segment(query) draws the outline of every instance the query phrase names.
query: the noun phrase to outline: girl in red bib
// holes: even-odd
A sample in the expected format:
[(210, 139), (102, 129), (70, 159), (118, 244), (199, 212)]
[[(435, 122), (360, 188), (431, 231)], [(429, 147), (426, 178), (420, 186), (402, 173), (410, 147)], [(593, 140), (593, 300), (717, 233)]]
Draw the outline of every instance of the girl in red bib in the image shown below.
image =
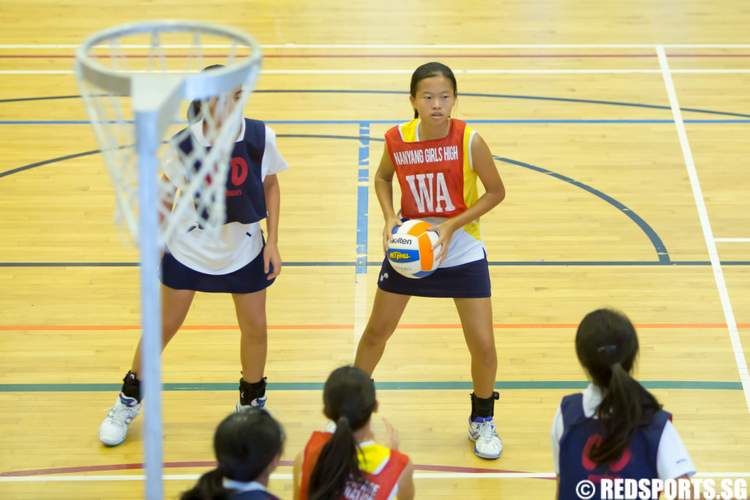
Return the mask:
[[(451, 68), (433, 61), (417, 68), (411, 78), (410, 99), (415, 115), (413, 120), (390, 129), (385, 136), (386, 145), (375, 179), (375, 189), (385, 220), (383, 242), (385, 250), (393, 230), (405, 219), (418, 218), (431, 223), (439, 238), (435, 246), (441, 245), (438, 270), (421, 280), (402, 277), (384, 260), (378, 281), (378, 288), (371, 315), (358, 347), (355, 364), (371, 375), (382, 356), (388, 339), (393, 333), (411, 296), (453, 298), (462, 324), (465, 339), (471, 355), (473, 388), (469, 421), (469, 437), (474, 443), (474, 453), (482, 458), (495, 459), (500, 456), (503, 446), (494, 424), (494, 402), (499, 396), (494, 390), (497, 365), (492, 316), (490, 282), (486, 252), (479, 232), (479, 218), (501, 202), (505, 196), (505, 189), (486, 142), (463, 121), (450, 118), (457, 96), (457, 84)], [(395, 173), (401, 188), (400, 217), (394, 212), (392, 182)], [(481, 181), (486, 193), (478, 197), (477, 180)]]
[(334, 432), (313, 432), (304, 449), (296, 458), (294, 466), (294, 500), (385, 500), (389, 499), (408, 500), (414, 499), (413, 468), (408, 457), (397, 450), (395, 435), (391, 430), (390, 448), (376, 442), (371, 428), (371, 416), (377, 409), (374, 383), (366, 373), (356, 367), (344, 366), (333, 371), (324, 385), (324, 414), (337, 425)]

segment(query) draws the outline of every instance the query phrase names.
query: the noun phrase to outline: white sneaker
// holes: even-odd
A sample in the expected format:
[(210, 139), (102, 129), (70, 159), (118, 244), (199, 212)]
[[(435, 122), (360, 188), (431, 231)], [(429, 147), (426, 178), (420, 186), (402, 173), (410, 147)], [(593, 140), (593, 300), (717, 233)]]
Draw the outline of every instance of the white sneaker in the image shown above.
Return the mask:
[(263, 397), (257, 398), (252, 400), (249, 405), (242, 405), (240, 401), (236, 405), (235, 412), (239, 412), (247, 410), (253, 408), (265, 409), (266, 402), (268, 397), (264, 395)]
[(99, 429), (99, 438), (104, 445), (111, 446), (116, 446), (122, 443), (125, 439), (127, 435), (129, 425), (139, 413), (142, 405), (134, 398), (128, 397), (120, 393), (114, 406), (108, 412)]
[(503, 443), (497, 432), (492, 416), (484, 419), (475, 421), (469, 420), (469, 429), (468, 433), (469, 439), (475, 443), (474, 450), (475, 455), (481, 458), (494, 460), (499, 458), (503, 450)]

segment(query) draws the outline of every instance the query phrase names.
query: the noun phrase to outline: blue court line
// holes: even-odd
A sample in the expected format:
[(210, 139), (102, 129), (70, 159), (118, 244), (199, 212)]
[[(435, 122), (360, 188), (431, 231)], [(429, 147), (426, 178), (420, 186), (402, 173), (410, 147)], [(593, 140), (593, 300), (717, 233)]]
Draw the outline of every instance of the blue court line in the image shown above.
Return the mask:
[[(50, 384), (31, 383), (27, 384), (0, 384), (0, 393), (47, 392), (113, 392), (121, 389), (121, 384), (113, 383), (90, 383)], [(714, 390), (742, 390), (741, 382), (721, 381), (640, 380), (643, 386), (649, 389)], [(377, 390), (472, 390), (472, 383), (459, 381), (397, 381), (393, 382), (376, 382)], [(588, 381), (543, 381), (500, 381), (495, 384), (495, 388), (501, 390), (551, 390), (555, 389), (580, 390), (588, 385)], [(162, 390), (168, 392), (193, 391), (238, 391), (238, 383), (187, 383), (164, 383)], [(268, 389), (272, 391), (322, 391), (323, 382), (268, 382)]]
[(663, 264), (670, 264), (670, 258), (665, 245), (654, 229), (643, 219), (637, 214), (629, 208), (617, 200), (591, 186), (566, 176), (535, 165), (498, 156), (493, 156), (496, 160), (530, 169), (558, 179), (582, 189), (605, 201), (616, 208), (622, 213), (635, 222), (651, 242), (656, 252), (658, 261)]
[(63, 156), (41, 161), (36, 162), (12, 169), (0, 172), (0, 178), (31, 169), (54, 163), (100, 153), (98, 149)]
[(368, 228), (368, 204), (369, 184), (370, 124), (366, 122), (359, 123), (359, 135), (358, 166), (357, 207), (356, 246), (356, 259), (355, 274), (367, 274)]
[[(639, 216), (615, 199), (590, 186), (563, 175), (554, 172), (547, 169), (511, 159), (495, 156), (494, 158), (509, 164), (525, 168), (548, 175), (580, 188), (608, 202), (635, 222), (652, 243), (656, 250), (658, 259), (662, 262), (669, 263), (668, 253), (662, 241), (653, 229)], [(290, 138), (305, 138), (347, 140), (359, 140), (358, 184), (368, 178), (369, 168), (369, 142), (374, 141), (382, 142), (383, 138), (375, 138), (369, 137), (369, 123), (363, 122), (359, 124), (359, 135), (355, 137), (338, 135), (300, 134), (278, 134), (277, 137)], [(357, 195), (357, 247), (356, 251), (358, 260), (366, 261), (367, 248), (368, 214), (368, 186), (358, 186)], [(98, 149), (81, 153), (45, 160), (5, 171), (0, 172), (0, 178), (16, 173), (58, 162), (98, 153)], [(357, 266), (357, 273), (362, 274), (364, 267), (364, 264)]]
[[(489, 266), (494, 267), (663, 267), (667, 266), (688, 267), (710, 266), (711, 262), (707, 260), (703, 261), (688, 260), (682, 261), (671, 260), (667, 262), (636, 260), (630, 261), (616, 260), (592, 261), (578, 260), (572, 261), (540, 260), (536, 261), (530, 260), (528, 261), (488, 261)], [(139, 262), (64, 262), (0, 262), (0, 268), (49, 268), (72, 267), (107, 267), (116, 268), (139, 267)], [(358, 267), (357, 261), (294, 261), (282, 263), (286, 267)], [(750, 266), (750, 260), (726, 260), (721, 262), (721, 266)], [(367, 261), (367, 267), (378, 267), (382, 266), (382, 261)]]
[[(501, 99), (529, 100), (548, 101), (581, 104), (589, 104), (624, 107), (632, 107), (650, 109), (671, 110), (671, 106), (617, 101), (544, 96), (522, 95), (467, 92), (459, 92), (458, 97), (471, 97)], [(334, 94), (338, 93), (345, 94), (388, 94), (409, 95), (408, 91), (382, 90), (329, 89), (268, 89), (253, 91), (259, 93), (303, 93)], [(750, 118), (750, 114), (727, 112), (697, 108), (689, 108), (681, 107), (681, 111), (688, 112)]]
[[(465, 122), (472, 124), (674, 124), (673, 119), (470, 119)], [(358, 124), (364, 122), (375, 124), (393, 124), (402, 123), (404, 119), (377, 119), (365, 120), (361, 119), (297, 120), (263, 120), (268, 124), (306, 124), (317, 125), (326, 124), (339, 125)], [(0, 125), (88, 125), (92, 122), (87, 120), (0, 120)], [(750, 119), (685, 119), (684, 122), (688, 124), (750, 124)], [(123, 123), (132, 123), (132, 121), (126, 121)]]
[[(589, 185), (542, 167), (520, 161), (498, 156), (493, 156), (497, 160), (509, 164), (532, 170), (552, 177), (584, 190), (610, 204), (634, 222), (648, 238), (655, 250), (659, 263), (670, 264), (670, 258), (665, 245), (657, 233), (642, 217), (614, 198)], [(370, 127), (366, 121), (359, 124), (359, 133), (358, 137), (337, 135), (299, 134), (278, 134), (278, 137), (291, 138), (306, 138), (344, 140), (359, 140), (358, 183), (368, 180), (369, 168), (369, 141), (383, 142), (383, 138), (375, 138), (369, 137)], [(356, 252), (357, 256), (356, 273), (363, 274), (366, 264), (368, 220), (368, 186), (358, 186), (357, 193), (357, 243)], [(98, 149), (46, 160), (0, 172), (0, 178), (16, 173), (58, 162), (98, 153)]]
[[(559, 102), (579, 104), (589, 104), (624, 107), (632, 107), (648, 109), (671, 110), (670, 106), (643, 103), (575, 98), (566, 98), (547, 96), (519, 95), (509, 94), (482, 93), (468, 92), (470, 93), (460, 93), (458, 97), (471, 97), (501, 99), (530, 100)], [(361, 89), (256, 89), (253, 93), (284, 94), (302, 93), (311, 94), (334, 94), (409, 95), (408, 91)], [(32, 97), (0, 99), (0, 104), (13, 102), (81, 98), (79, 95), (66, 95), (64, 96)], [(726, 116), (732, 116), (746, 118), (750, 118), (750, 114), (727, 112), (697, 108), (680, 108), (684, 112), (688, 112)]]

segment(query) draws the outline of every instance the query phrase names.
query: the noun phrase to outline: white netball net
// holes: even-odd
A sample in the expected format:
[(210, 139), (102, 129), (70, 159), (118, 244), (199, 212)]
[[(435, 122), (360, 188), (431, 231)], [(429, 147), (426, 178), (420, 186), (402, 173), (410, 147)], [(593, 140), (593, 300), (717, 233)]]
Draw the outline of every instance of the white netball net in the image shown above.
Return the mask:
[[(116, 193), (116, 220), (126, 227), (137, 242), (139, 219), (139, 184), (152, 181), (158, 183), (159, 245), (163, 246), (177, 229), (194, 226), (205, 230), (200, 233), (213, 238), (225, 221), (225, 186), (232, 149), (240, 128), (245, 101), (254, 86), (260, 65), (260, 51), (251, 38), (228, 29), (200, 23), (175, 22), (155, 22), (117, 28), (92, 37), (79, 51), (76, 70), (80, 89)], [(139, 154), (135, 115), (140, 102), (146, 106), (163, 100), (155, 125), (147, 134), (158, 135), (159, 142), (153, 154), (154, 164), (153, 179), (140, 179), (138, 169)]]
[(161, 309), (159, 281), (159, 254), (174, 232), (200, 227), (205, 238), (215, 237), (225, 222), (225, 193), (231, 153), (240, 130), (245, 101), (254, 85), (261, 59), (259, 47), (251, 38), (232, 29), (194, 22), (156, 21), (118, 27), (95, 34), (83, 43), (76, 54), (76, 73), (82, 95), (115, 190), (117, 216), (137, 241), (140, 251), (142, 341), (141, 345), (142, 365), (138, 375), (143, 382), (142, 391), (145, 400), (144, 455), (146, 473), (145, 496), (150, 500), (163, 499), (162, 468), (163, 459), (160, 398)]

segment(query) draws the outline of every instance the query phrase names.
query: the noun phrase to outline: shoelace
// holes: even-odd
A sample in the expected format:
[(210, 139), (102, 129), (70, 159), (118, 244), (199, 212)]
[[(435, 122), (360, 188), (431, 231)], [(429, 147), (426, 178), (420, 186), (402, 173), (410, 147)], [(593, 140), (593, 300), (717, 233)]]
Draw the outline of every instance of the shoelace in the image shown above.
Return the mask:
[(129, 424), (133, 420), (135, 416), (135, 409), (122, 404), (117, 404), (110, 409), (107, 416), (111, 419), (117, 422)]
[(497, 436), (496, 431), (496, 427), (493, 421), (487, 422), (481, 422), (479, 425), (478, 433), (481, 438), (487, 438), (491, 439)]

